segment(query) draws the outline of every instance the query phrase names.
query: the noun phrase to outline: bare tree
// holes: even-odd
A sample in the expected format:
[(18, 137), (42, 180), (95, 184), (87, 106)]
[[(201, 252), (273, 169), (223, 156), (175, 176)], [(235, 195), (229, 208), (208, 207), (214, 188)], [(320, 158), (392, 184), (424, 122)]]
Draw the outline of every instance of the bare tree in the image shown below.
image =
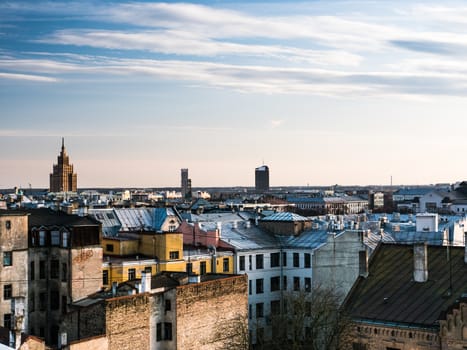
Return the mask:
[(283, 298), (282, 303), (281, 312), (270, 315), (269, 320), (272, 327), (272, 339), (263, 346), (264, 349), (278, 350), (281, 349), (300, 350), (304, 349), (319, 350), (330, 350), (339, 348), (339, 341), (347, 331), (349, 324), (348, 320), (339, 310), (341, 297), (332, 289), (317, 286), (308, 292), (303, 291), (288, 293)]
[(216, 343), (221, 345), (216, 349), (223, 350), (230, 350), (234, 349), (243, 350), (248, 350), (250, 346), (249, 343), (248, 319), (246, 315), (238, 314), (232, 319), (227, 322), (223, 322), (221, 327), (219, 327), (215, 335)]

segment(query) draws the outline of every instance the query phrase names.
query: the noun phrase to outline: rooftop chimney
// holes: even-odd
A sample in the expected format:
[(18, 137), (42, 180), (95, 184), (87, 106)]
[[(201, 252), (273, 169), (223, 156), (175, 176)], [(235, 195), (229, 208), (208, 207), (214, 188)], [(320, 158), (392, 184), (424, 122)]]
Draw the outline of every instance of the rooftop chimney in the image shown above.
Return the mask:
[(141, 274), (141, 293), (145, 293), (150, 291), (151, 287), (151, 274), (150, 272), (142, 271)]
[(467, 264), (467, 232), (464, 232), (464, 244), (465, 248), (464, 259), (465, 264)]
[(112, 296), (116, 296), (117, 288), (118, 284), (119, 283), (115, 281), (113, 282), (112, 283)]
[(427, 243), (416, 243), (413, 248), (414, 264), (414, 282), (426, 282), (428, 279), (428, 271), (427, 248)]
[(359, 251), (359, 275), (366, 278), (367, 276), (368, 278), (368, 255), (366, 250), (362, 250), (364, 251)]

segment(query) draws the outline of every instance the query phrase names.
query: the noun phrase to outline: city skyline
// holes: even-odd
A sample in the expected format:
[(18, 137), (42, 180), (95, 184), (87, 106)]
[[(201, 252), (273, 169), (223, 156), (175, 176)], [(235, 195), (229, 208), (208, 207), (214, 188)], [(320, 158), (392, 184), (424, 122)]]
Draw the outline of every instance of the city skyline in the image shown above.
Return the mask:
[(465, 152), (463, 138), (467, 125), (463, 112), (467, 106), (467, 72), (464, 61), (467, 53), (467, 6), (460, 2), (346, 1), (287, 2), (281, 1), (111, 2), (65, 2), (11, 1), (0, 3), (0, 149), (0, 188), (21, 187), (48, 188), (49, 175), (63, 136), (78, 177), (78, 187), (180, 187), (180, 168), (188, 168), (194, 187), (255, 186), (255, 167), (265, 164), (270, 168), (270, 186), (387, 185), (410, 184), (451, 183), (465, 179), (467, 167), (461, 160)]

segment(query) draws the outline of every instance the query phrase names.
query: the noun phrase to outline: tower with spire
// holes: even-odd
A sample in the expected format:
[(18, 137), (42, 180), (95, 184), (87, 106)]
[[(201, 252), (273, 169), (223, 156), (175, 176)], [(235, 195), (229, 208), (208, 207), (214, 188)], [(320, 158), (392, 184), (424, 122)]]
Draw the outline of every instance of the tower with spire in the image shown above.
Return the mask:
[(69, 156), (67, 155), (64, 143), (64, 138), (62, 138), (62, 144), (61, 151), (57, 159), (57, 164), (53, 164), (53, 173), (50, 174), (50, 192), (77, 192), (77, 174), (73, 172), (73, 165), (69, 163)]

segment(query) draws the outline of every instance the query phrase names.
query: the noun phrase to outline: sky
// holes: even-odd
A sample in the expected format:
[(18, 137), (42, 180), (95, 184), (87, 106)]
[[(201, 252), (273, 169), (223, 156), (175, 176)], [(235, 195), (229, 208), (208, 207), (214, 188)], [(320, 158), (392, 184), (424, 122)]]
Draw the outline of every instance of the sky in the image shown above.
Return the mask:
[(465, 132), (467, 128), (467, 3), (463, 1), (274, 1), (195, 1), (191, 2), (119, 1), (3, 1), (0, 5), (0, 188), (17, 186), (48, 187), (50, 173), (59, 153), (62, 136), (78, 177), (78, 187), (151, 187), (180, 186), (180, 168), (187, 168), (194, 187), (223, 186), (254, 186), (254, 168), (264, 164), (270, 166), (270, 186), (387, 185), (392, 177), (394, 185), (413, 184), (451, 183), (465, 179), (467, 172)]

